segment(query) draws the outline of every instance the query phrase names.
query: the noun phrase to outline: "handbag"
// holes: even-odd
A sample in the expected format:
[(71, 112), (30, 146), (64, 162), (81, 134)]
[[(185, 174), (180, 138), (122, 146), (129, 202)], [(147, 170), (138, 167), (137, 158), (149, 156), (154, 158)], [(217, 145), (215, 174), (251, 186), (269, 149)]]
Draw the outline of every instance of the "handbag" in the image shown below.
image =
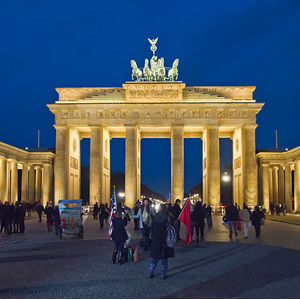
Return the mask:
[(241, 231), (241, 221), (236, 221), (236, 225), (237, 231)]

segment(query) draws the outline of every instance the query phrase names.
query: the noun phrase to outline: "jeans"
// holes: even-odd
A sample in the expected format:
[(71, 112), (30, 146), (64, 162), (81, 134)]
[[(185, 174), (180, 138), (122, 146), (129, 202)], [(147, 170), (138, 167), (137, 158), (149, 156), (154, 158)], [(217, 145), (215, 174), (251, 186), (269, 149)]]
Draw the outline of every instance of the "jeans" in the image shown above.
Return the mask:
[(150, 227), (144, 223), (143, 224), (143, 228), (141, 228), (142, 233), (143, 235), (144, 249), (147, 250), (149, 245), (149, 235), (151, 227)]
[(244, 237), (248, 237), (249, 226), (249, 222), (242, 222), (244, 234)]
[[(161, 275), (166, 275), (166, 274), (168, 267), (168, 259), (166, 258), (164, 259), (160, 259), (162, 260), (161, 271)], [(149, 273), (152, 274), (153, 274), (156, 267), (158, 263), (159, 259), (155, 259), (153, 258), (150, 266)]]
[(235, 233), (236, 237), (237, 236), (236, 221), (228, 221), (229, 225), (229, 235), (230, 239), (232, 236), (232, 232), (233, 230), (231, 229), (234, 229)]

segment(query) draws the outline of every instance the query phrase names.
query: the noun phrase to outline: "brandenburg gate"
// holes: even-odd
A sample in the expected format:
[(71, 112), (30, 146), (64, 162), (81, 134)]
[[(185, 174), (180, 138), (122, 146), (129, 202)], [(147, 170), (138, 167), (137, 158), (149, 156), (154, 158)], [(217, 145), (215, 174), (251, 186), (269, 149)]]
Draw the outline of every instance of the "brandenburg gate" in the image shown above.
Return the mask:
[(48, 105), (51, 112), (55, 114), (56, 144), (56, 153), (54, 165), (55, 189), (55, 203), (61, 199), (80, 199), (80, 139), (90, 137), (90, 205), (96, 202), (110, 202), (110, 139), (115, 138), (126, 138), (125, 157), (125, 204), (132, 208), (141, 195), (141, 138), (171, 138), (171, 201), (184, 198), (184, 138), (202, 138), (203, 170), (203, 202), (212, 205), (220, 205), (220, 167), (219, 138), (232, 138), (233, 172), (233, 200), (241, 206), (243, 202), (250, 206), (257, 205), (257, 168), (255, 146), (256, 115), (261, 109), (264, 103), (257, 103), (253, 98), (254, 86), (187, 86), (181, 81), (177, 81), (179, 59), (175, 60), (166, 77), (163, 57), (158, 60), (155, 54), (157, 40), (150, 40), (153, 56), (148, 67), (148, 58), (142, 71), (132, 59), (132, 80), (135, 76), (137, 80), (124, 83), (122, 87), (106, 88), (102, 87), (88, 88), (56, 88), (60, 98), (53, 104)]

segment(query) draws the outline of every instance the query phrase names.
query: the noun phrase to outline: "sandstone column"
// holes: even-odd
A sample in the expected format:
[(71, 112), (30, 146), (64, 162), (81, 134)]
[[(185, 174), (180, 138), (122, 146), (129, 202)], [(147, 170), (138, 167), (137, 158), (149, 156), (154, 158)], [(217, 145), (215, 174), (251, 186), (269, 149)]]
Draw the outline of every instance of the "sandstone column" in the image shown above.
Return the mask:
[(269, 193), (269, 177), (268, 164), (263, 164), (261, 165), (262, 177), (262, 191), (263, 203), (265, 206), (267, 211), (269, 211), (270, 200)]
[(35, 180), (35, 172), (34, 165), (30, 165), (29, 168), (29, 187), (28, 200), (31, 204), (32, 203), (36, 200), (34, 198), (35, 192), (34, 187), (35, 189), (35, 184), (34, 186)]
[(274, 196), (273, 189), (273, 172), (272, 167), (269, 167), (268, 171), (269, 177), (269, 190), (270, 200), (269, 202), (274, 204), (274, 199), (273, 194)]
[(295, 211), (299, 212), (300, 210), (300, 160), (299, 160), (295, 162), (294, 171), (294, 197)]
[(54, 182), (55, 190), (55, 203), (58, 203), (59, 200), (67, 199), (68, 195), (68, 187), (69, 179), (68, 168), (69, 156), (68, 158), (69, 149), (68, 128), (64, 127), (56, 126), (56, 152), (54, 164), (55, 184)]
[(28, 200), (28, 167), (27, 163), (23, 163), (22, 166), (22, 177), (21, 194), (21, 200), (27, 202)]
[(7, 194), (7, 159), (4, 157), (0, 157), (0, 199), (2, 202), (3, 203), (8, 200), (7, 199), (8, 195)]
[(203, 162), (203, 167), (206, 171), (202, 172), (206, 174), (205, 187), (202, 188), (205, 190), (206, 199), (204, 199), (204, 202), (212, 206), (220, 206), (220, 167), (219, 144), (219, 127), (210, 126), (205, 129), (203, 135), (203, 151), (205, 152), (206, 156)]
[(278, 177), (279, 186), (278, 187), (279, 203), (282, 204), (285, 202), (284, 199), (284, 192), (285, 188), (284, 183), (285, 180), (284, 175), (285, 169), (284, 171), (284, 166), (279, 166)]
[(171, 127), (171, 201), (173, 205), (176, 199), (183, 201), (184, 197), (184, 148), (183, 127), (181, 126)]
[(257, 125), (253, 126), (244, 126), (242, 129), (242, 151), (243, 185), (244, 196), (243, 199), (247, 206), (253, 206), (257, 205), (257, 169), (255, 147), (255, 130)]
[(101, 141), (103, 137), (102, 134), (102, 128), (100, 127), (91, 127), (90, 153), (90, 205), (94, 205), (96, 201), (97, 202), (100, 203), (101, 193), (101, 185), (102, 175), (101, 177), (102, 164), (101, 145)]
[(287, 212), (292, 212), (292, 184), (291, 171), (291, 167), (290, 165), (286, 165), (285, 168), (285, 201), (284, 201), (287, 207)]
[(130, 207), (134, 207), (135, 203), (138, 198), (138, 193), (139, 189), (138, 188), (138, 177), (139, 179), (138, 172), (138, 159), (139, 161), (138, 152), (138, 142), (139, 144), (138, 128), (134, 126), (126, 126), (126, 135), (125, 158), (125, 200), (126, 206)]
[(18, 200), (18, 165), (16, 160), (11, 160), (11, 202), (14, 203)]
[(277, 205), (279, 203), (278, 200), (278, 167), (274, 167), (273, 170), (273, 195), (274, 205)]
[(40, 166), (36, 166), (36, 170), (35, 187), (35, 201), (37, 202), (41, 202), (42, 198), (41, 200), (41, 189), (42, 175), (42, 171)]
[(42, 203), (44, 207), (48, 201), (52, 200), (50, 197), (51, 183), (52, 171), (51, 173), (52, 167), (50, 164), (45, 164), (43, 170), (43, 181), (42, 198)]

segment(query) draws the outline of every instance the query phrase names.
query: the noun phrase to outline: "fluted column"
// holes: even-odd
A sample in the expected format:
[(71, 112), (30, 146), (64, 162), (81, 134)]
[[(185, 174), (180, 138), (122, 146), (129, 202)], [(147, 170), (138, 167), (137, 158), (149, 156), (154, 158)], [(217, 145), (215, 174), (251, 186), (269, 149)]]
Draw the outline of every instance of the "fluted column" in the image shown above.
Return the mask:
[(35, 188), (35, 201), (37, 202), (41, 202), (42, 198), (41, 200), (41, 187), (42, 175), (42, 171), (40, 166), (36, 166), (36, 171)]
[(203, 189), (207, 198), (203, 201), (212, 206), (220, 206), (220, 167), (219, 144), (219, 127), (208, 127), (204, 130), (203, 137), (203, 149), (206, 156), (203, 162), (203, 169), (206, 169), (202, 172), (206, 174), (205, 185)]
[(295, 162), (294, 171), (294, 197), (295, 211), (299, 212), (300, 210), (300, 160), (299, 160)]
[(284, 199), (284, 189), (285, 191), (284, 182), (285, 180), (284, 175), (285, 169), (284, 171), (284, 166), (279, 166), (278, 177), (278, 184), (279, 182), (278, 189), (278, 200), (280, 204), (283, 204), (285, 202)]
[(171, 201), (174, 205), (176, 199), (180, 199), (182, 201), (184, 198), (184, 148), (183, 127), (181, 126), (171, 127)]
[(267, 211), (269, 211), (270, 200), (269, 193), (269, 171), (268, 164), (263, 164), (261, 165), (262, 177), (262, 191), (263, 203), (265, 206)]
[(7, 159), (4, 157), (0, 157), (0, 199), (2, 202), (3, 204), (6, 200), (7, 202)]
[(269, 196), (270, 200), (269, 201), (274, 204), (273, 189), (273, 172), (272, 167), (269, 167), (268, 171), (269, 177), (268, 175), (269, 179)]
[(28, 200), (31, 204), (32, 203), (36, 200), (34, 198), (35, 192), (35, 172), (34, 165), (30, 165), (29, 168), (29, 185)]
[(64, 127), (56, 127), (56, 152), (54, 164), (55, 184), (54, 182), (55, 190), (54, 188), (55, 194), (55, 203), (58, 203), (59, 200), (68, 199), (69, 174), (68, 173), (69, 151), (68, 128)]
[(278, 167), (274, 167), (273, 170), (273, 197), (274, 203), (276, 206), (279, 202), (278, 201)]
[(243, 185), (244, 196), (243, 199), (247, 206), (253, 206), (257, 205), (257, 168), (255, 148), (255, 133), (256, 125), (254, 126), (244, 126), (242, 129), (242, 151)]
[(101, 148), (102, 132), (102, 128), (100, 127), (91, 127), (90, 153), (90, 205), (92, 205), (96, 202), (100, 203), (101, 193), (101, 179), (102, 161)]
[(138, 159), (138, 131), (137, 127), (132, 127), (128, 126), (126, 129), (125, 157), (125, 202), (128, 207), (134, 207), (135, 203), (138, 198)]
[(28, 167), (27, 163), (23, 163), (22, 166), (22, 177), (21, 194), (21, 200), (27, 202), (28, 200)]
[(285, 168), (285, 203), (287, 207), (287, 211), (290, 212), (292, 212), (292, 182), (291, 171), (291, 167), (290, 165), (286, 165)]
[(18, 200), (18, 165), (16, 160), (11, 160), (11, 202), (14, 203)]

